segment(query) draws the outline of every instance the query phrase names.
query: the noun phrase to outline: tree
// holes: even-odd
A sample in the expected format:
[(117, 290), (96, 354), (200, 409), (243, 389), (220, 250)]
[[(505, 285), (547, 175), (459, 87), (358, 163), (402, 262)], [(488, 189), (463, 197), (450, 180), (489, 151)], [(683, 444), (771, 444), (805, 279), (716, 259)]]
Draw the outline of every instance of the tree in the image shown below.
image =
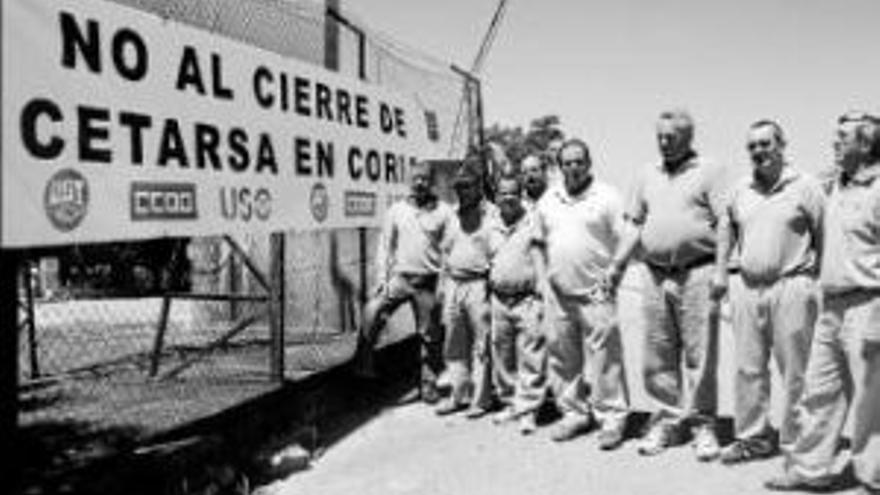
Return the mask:
[(495, 143), (503, 149), (507, 158), (513, 167), (517, 168), (521, 160), (529, 154), (534, 153), (545, 155), (551, 150), (551, 143), (564, 139), (564, 133), (560, 128), (560, 120), (557, 115), (549, 114), (530, 121), (528, 131), (523, 131), (522, 127), (509, 127), (495, 123), (485, 131), (487, 143)]

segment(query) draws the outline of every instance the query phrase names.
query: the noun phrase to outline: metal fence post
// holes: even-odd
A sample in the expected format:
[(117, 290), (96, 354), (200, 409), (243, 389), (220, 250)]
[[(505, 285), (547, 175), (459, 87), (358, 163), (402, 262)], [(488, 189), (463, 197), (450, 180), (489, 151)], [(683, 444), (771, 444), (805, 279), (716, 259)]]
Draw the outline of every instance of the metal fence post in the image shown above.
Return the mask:
[(281, 232), (273, 232), (270, 236), (270, 256), (269, 321), (271, 342), (270, 347), (270, 375), (274, 381), (280, 382), (284, 380), (285, 370), (285, 347), (284, 336), (285, 316), (285, 234)]
[(16, 440), (18, 433), (18, 395), (19, 337), (18, 278), (19, 257), (11, 251), (0, 249), (0, 437), (2, 437), (0, 452), (5, 460), (4, 467), (0, 472), (0, 483), (5, 487), (12, 487), (11, 493), (17, 492), (21, 467), (18, 460), (20, 453), (15, 451), (21, 447)]

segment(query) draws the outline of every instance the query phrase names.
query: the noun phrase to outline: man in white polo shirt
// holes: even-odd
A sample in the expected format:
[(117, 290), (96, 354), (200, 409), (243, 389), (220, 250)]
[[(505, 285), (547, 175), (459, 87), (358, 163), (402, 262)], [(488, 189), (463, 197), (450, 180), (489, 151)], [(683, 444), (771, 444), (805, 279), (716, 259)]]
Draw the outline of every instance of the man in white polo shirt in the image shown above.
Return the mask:
[[(818, 181), (787, 162), (784, 153), (786, 141), (781, 127), (774, 121), (760, 120), (750, 126), (747, 145), (754, 172), (735, 186), (729, 195), (729, 202), (719, 219), (714, 296), (719, 299), (727, 291), (728, 259), (732, 247), (741, 275), (733, 280), (730, 296), (736, 345), (735, 426), (737, 440), (721, 451), (721, 462), (730, 464), (768, 457), (776, 453), (778, 448), (788, 451), (795, 439), (797, 428), (795, 407), (803, 389), (804, 375), (819, 304), (816, 278), (821, 253), (824, 194)], [(769, 417), (771, 384), (769, 362), (772, 352), (782, 377), (782, 397), (783, 413), (777, 437), (771, 426)]]
[(565, 441), (587, 431), (595, 419), (601, 424), (599, 447), (606, 450), (617, 448), (622, 442), (629, 404), (614, 294), (609, 292), (605, 275), (620, 238), (623, 214), (621, 197), (613, 188), (595, 180), (591, 172), (592, 164), (588, 146), (582, 140), (568, 140), (559, 149), (559, 159), (565, 186), (551, 189), (539, 203), (537, 212), (541, 243), (538, 267), (542, 282), (542, 292), (546, 302), (545, 329), (548, 339), (548, 377), (558, 407), (563, 415), (551, 436), (554, 441)]
[(835, 159), (840, 173), (834, 182), (826, 204), (824, 226), (824, 246), (820, 274), (820, 285), (823, 292), (823, 307), (816, 326), (806, 372), (804, 391), (799, 404), (799, 429), (797, 438), (785, 459), (783, 475), (765, 483), (766, 488), (779, 491), (826, 491), (846, 485), (846, 477), (841, 475), (839, 457), (841, 435), (848, 418), (853, 422), (849, 458), (855, 480), (860, 484), (859, 494), (880, 494), (880, 118), (860, 112), (839, 117), (835, 144)]

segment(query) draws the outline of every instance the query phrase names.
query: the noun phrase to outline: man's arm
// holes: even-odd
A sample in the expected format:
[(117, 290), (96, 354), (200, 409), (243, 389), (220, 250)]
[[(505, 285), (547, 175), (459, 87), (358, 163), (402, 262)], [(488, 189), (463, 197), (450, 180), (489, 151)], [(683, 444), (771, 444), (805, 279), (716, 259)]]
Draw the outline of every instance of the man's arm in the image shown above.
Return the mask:
[(384, 290), (390, 276), (389, 272), (393, 265), (392, 257), (395, 255), (395, 250), (397, 242), (396, 212), (397, 208), (393, 205), (388, 211), (384, 220), (377, 245), (376, 264), (376, 284), (375, 291), (380, 292)]
[(726, 295), (728, 288), (728, 265), (732, 248), (735, 244), (736, 230), (733, 224), (731, 206), (721, 209), (716, 230), (715, 272), (711, 281), (710, 296), (713, 300), (720, 300)]
[(624, 274), (628, 264), (640, 242), (642, 227), (648, 215), (648, 206), (644, 194), (644, 181), (640, 179), (635, 188), (629, 207), (623, 216), (619, 242), (607, 272), (607, 278), (615, 291)]

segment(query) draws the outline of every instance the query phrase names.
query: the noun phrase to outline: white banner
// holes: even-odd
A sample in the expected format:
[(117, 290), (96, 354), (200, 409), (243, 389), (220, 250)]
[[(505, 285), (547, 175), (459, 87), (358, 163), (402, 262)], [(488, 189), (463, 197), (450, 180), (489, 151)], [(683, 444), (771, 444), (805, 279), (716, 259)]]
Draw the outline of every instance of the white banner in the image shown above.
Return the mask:
[(2, 225), (0, 243), (4, 248), (171, 236), (209, 235), (247, 230), (281, 230), (376, 225), (390, 202), (405, 193), (407, 166), (416, 159), (445, 155), (430, 138), (425, 115), (409, 98), (232, 40), (110, 2), (95, 0), (2, 0)]

